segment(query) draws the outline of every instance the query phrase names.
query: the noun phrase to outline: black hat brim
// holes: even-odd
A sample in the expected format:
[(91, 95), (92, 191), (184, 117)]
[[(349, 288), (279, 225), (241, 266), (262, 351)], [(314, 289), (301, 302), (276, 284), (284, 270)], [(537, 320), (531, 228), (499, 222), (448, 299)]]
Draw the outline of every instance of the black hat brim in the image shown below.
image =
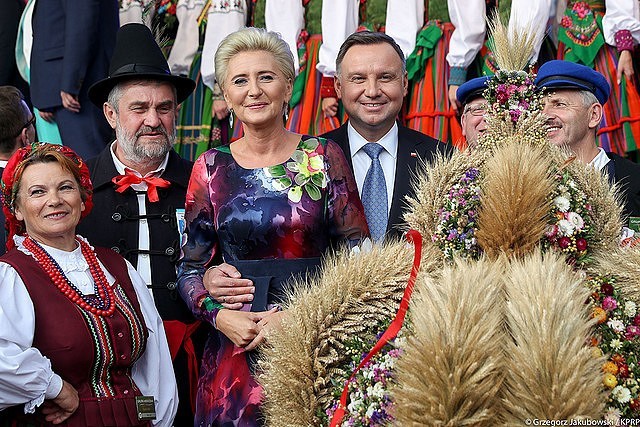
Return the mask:
[(109, 93), (119, 83), (132, 80), (152, 80), (165, 81), (175, 86), (177, 98), (177, 103), (180, 104), (188, 98), (195, 89), (196, 83), (191, 79), (187, 77), (173, 75), (169, 74), (151, 73), (124, 73), (98, 81), (88, 89), (88, 96), (93, 103), (100, 108), (107, 102)]

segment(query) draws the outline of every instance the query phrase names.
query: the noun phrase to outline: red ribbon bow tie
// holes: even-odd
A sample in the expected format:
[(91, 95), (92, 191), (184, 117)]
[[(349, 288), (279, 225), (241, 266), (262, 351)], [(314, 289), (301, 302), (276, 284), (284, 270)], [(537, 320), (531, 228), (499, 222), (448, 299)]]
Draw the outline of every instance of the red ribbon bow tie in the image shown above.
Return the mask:
[(122, 193), (132, 185), (144, 182), (147, 184), (147, 194), (150, 202), (155, 202), (159, 201), (159, 198), (157, 190), (158, 187), (163, 188), (167, 188), (170, 186), (170, 182), (158, 177), (141, 177), (128, 170), (125, 170), (125, 174), (116, 176), (111, 181), (117, 186), (116, 191)]

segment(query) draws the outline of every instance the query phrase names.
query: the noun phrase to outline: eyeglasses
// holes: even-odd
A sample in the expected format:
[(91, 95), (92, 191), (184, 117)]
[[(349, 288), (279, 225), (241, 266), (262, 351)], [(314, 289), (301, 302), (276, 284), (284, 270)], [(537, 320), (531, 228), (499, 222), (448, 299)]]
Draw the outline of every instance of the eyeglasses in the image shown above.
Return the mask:
[(36, 116), (34, 115), (32, 115), (31, 119), (30, 119), (22, 126), (18, 132), (14, 137), (18, 137), (22, 131), (22, 130), (27, 129), (30, 125), (34, 125), (35, 127)]
[(486, 103), (481, 103), (483, 104), (479, 104), (467, 105), (464, 107), (463, 114), (469, 113), (472, 115), (477, 117), (482, 116), (486, 114), (488, 109), (488, 104)]

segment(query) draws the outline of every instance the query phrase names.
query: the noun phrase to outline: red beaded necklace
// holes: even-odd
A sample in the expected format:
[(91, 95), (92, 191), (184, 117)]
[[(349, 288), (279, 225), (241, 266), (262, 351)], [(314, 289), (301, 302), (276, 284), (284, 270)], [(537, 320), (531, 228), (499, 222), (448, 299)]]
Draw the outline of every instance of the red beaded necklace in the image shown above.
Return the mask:
[(82, 240), (76, 239), (80, 245), (82, 253), (89, 266), (90, 272), (94, 282), (94, 295), (83, 295), (74, 284), (70, 282), (57, 262), (44, 250), (40, 244), (28, 236), (24, 241), (24, 246), (32, 253), (36, 260), (42, 267), (59, 290), (70, 300), (81, 308), (99, 316), (108, 316), (114, 313), (115, 307), (115, 297), (113, 289), (110, 286), (99, 264), (96, 256), (94, 252), (88, 244)]

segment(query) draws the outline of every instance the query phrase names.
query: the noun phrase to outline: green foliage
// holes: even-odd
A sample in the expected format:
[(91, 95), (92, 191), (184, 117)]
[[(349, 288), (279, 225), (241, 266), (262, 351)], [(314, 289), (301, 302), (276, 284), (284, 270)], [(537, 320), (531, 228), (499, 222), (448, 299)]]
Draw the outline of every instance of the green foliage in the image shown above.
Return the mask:
[(254, 5), (254, 27), (265, 28), (265, 0), (258, 0)]

